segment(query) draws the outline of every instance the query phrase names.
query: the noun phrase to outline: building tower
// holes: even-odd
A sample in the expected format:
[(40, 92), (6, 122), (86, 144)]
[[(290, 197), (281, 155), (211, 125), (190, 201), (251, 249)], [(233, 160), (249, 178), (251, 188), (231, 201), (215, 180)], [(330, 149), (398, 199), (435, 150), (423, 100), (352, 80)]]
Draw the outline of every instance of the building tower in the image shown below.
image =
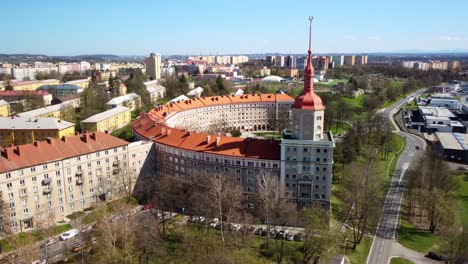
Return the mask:
[(149, 57), (145, 57), (146, 73), (146, 74), (150, 79), (157, 80), (161, 78), (161, 58), (159, 54), (157, 54), (151, 53)]
[(298, 96), (295, 100), (292, 111), (292, 131), (289, 133), (285, 133), (281, 142), (281, 177), (282, 195), (293, 203), (298, 203), (302, 206), (320, 206), (329, 209), (330, 205), (332, 175), (333, 153), (334, 142), (331, 132), (323, 132), (324, 112), (325, 108), (320, 97), (314, 93), (314, 70), (312, 64), (311, 37), (312, 17), (310, 17), (309, 40), (309, 48), (305, 71), (304, 84), (304, 89), (302, 95)]

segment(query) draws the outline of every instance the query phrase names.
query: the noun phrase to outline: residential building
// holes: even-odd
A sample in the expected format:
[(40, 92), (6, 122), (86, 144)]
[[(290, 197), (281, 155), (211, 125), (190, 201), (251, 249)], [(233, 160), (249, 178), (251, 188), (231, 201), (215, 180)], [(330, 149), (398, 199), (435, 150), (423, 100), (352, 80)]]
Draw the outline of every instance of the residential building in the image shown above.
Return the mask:
[(16, 114), (17, 116), (22, 117), (53, 117), (59, 119), (60, 119), (63, 113), (64, 109), (74, 108), (78, 107), (75, 101), (67, 101), (65, 102), (48, 106), (25, 112)]
[(355, 64), (358, 65), (363, 65), (367, 64), (367, 62), (368, 56), (366, 55), (358, 55), (356, 56), (355, 57)]
[[(197, 181), (196, 174), (221, 174), (234, 179), (243, 187), (247, 208), (255, 208), (256, 183), (266, 177), (276, 177), (280, 182), (281, 191), (280, 195), (289, 202), (304, 206), (319, 206), (330, 209), (334, 141), (331, 133), (324, 131), (324, 106), (320, 97), (314, 93), (313, 70), (310, 45), (305, 73), (303, 94), (295, 99), (285, 94), (246, 94), (238, 96), (231, 95), (217, 96), (175, 101), (156, 107), (148, 113), (141, 113), (132, 125), (135, 137), (142, 140), (152, 140), (155, 146), (156, 158), (156, 173), (160, 176), (168, 176), (185, 181)], [(281, 142), (251, 138), (238, 138), (213, 134), (213, 125), (220, 131), (227, 131), (235, 129), (251, 131), (273, 129), (280, 119), (289, 126), (289, 115), (285, 121), (281, 113), (292, 113), (292, 129), (284, 132)]]
[(190, 98), (200, 98), (202, 93), (203, 93), (204, 89), (202, 87), (198, 86), (198, 87), (193, 89), (187, 93), (187, 96)]
[(10, 105), (7, 101), (3, 100), (0, 100), (0, 117), (7, 117), (11, 115)]
[(284, 67), (285, 65), (285, 56), (279, 55), (280, 56), (275, 56), (275, 62), (274, 66), (277, 67)]
[(344, 65), (355, 65), (355, 56), (353, 55), (345, 55), (344, 58)]
[(59, 97), (66, 96), (72, 94), (77, 94), (83, 92), (84, 89), (82, 87), (64, 83), (66, 84), (54, 85), (47, 85), (41, 86), (38, 90), (46, 91), (50, 93), (55, 97)]
[(52, 79), (48, 79), (50, 80), (43, 80), (23, 81), (11, 81), (10, 84), (13, 88), (14, 91), (33, 91), (44, 85), (58, 85), (60, 82), (60, 80)]
[(47, 140), (24, 145), (8, 147), (1, 151), (0, 162), (0, 191), (5, 205), (9, 210), (8, 220), (14, 232), (22, 232), (30, 228), (53, 224), (59, 221), (63, 221), (67, 215), (96, 205), (98, 201), (109, 201), (126, 195), (125, 189), (132, 190), (134, 181), (129, 179), (128, 173), (129, 153), (129, 143), (105, 133), (94, 132)]
[(85, 78), (87, 79), (82, 79), (69, 81), (65, 83), (65, 84), (78, 86), (82, 88), (83, 89), (87, 89), (89, 85), (90, 80), (89, 79), (91, 78)]
[(151, 53), (150, 56), (145, 58), (146, 71), (146, 75), (154, 80), (159, 80), (161, 77), (161, 56), (158, 54)]
[(34, 97), (36, 97), (41, 98), (45, 106), (46, 105), (50, 105), (52, 100), (52, 94), (48, 93), (47, 91), (37, 90), (32, 91), (28, 90), (20, 90), (18, 91), (12, 90), (8, 91), (1, 91), (0, 94), (0, 99), (4, 100), (10, 103), (22, 101), (26, 99), (30, 99)]
[(63, 136), (69, 136), (75, 133), (75, 124), (63, 120), (52, 118), (43, 118), (13, 117), (0, 117), (0, 142), (1, 146), (5, 147), (11, 144), (18, 145), (32, 143), (50, 138), (59, 138)]
[(126, 125), (131, 122), (131, 109), (123, 106), (116, 106), (116, 107), (104, 112), (97, 114), (86, 119), (81, 122), (81, 127), (83, 131), (99, 131), (103, 132), (108, 131), (109, 133)]
[(151, 101), (154, 102), (160, 99), (164, 98), (164, 97), (166, 93), (166, 88), (163, 86), (159, 84), (157, 80), (153, 80), (153, 81), (144, 82), (146, 89), (150, 94), (151, 98)]
[(344, 61), (344, 56), (342, 55), (338, 55), (340, 56), (332, 56), (332, 61), (333, 59), (334, 65), (335, 67), (342, 66), (345, 64)]
[(30, 67), (32, 68), (26, 67), (22, 67), (20, 68), (11, 68), (11, 74), (16, 80), (21, 81), (26, 80), (24, 79), (35, 80), (36, 78), (36, 74), (40, 72), (50, 73), (52, 71), (56, 71), (59, 69), (56, 67)]
[(80, 70), (81, 72), (85, 72), (91, 69), (91, 65), (90, 62), (85, 61), (81, 61), (80, 64)]
[(134, 93), (130, 93), (125, 95), (113, 98), (109, 101), (107, 103), (110, 109), (115, 108), (118, 106), (123, 106), (127, 107), (132, 111), (138, 110), (141, 106), (141, 98), (138, 94)]

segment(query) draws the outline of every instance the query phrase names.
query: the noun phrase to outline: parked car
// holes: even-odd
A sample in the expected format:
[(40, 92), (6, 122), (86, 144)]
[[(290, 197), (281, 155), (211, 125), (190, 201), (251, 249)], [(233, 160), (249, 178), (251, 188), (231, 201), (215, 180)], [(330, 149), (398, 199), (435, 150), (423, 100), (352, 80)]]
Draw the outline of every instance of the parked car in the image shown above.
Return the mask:
[(252, 226), (250, 226), (246, 229), (247, 233), (254, 233), (256, 229), (256, 227)]
[(236, 232), (237, 232), (241, 229), (241, 225), (239, 224), (232, 224), (231, 228), (229, 229)]
[(277, 233), (278, 233), (276, 229), (271, 229), (270, 232), (271, 237), (276, 237)]
[(284, 239), (285, 237), (285, 232), (283, 230), (279, 231), (276, 235), (276, 239)]
[(440, 254), (433, 252), (430, 252), (424, 256), (427, 257), (427, 258), (439, 261), (443, 261), (444, 259)]
[(303, 241), (303, 234), (299, 233), (298, 232), (295, 236), (294, 234), (294, 240), (299, 242), (302, 241)]
[(459, 165), (458, 170), (463, 171), (468, 171), (468, 169), (466, 167), (460, 166)]
[(91, 230), (92, 228), (92, 226), (88, 226), (86, 227), (82, 229), (81, 228), (81, 233), (85, 233)]
[(267, 236), (268, 232), (267, 229), (265, 229), (261, 232), (261, 236)]
[(58, 243), (58, 239), (56, 238), (50, 238), (46, 240), (45, 243), (44, 242), (41, 246), (41, 248), (44, 248), (56, 243), (57, 241)]
[(76, 236), (79, 232), (79, 231), (75, 229), (70, 229), (72, 230), (69, 230), (61, 234), (60, 235), (59, 237), (61, 241), (67, 240)]
[(254, 234), (257, 235), (261, 235), (264, 230), (262, 227), (257, 228), (255, 231), (254, 229)]
[(210, 221), (210, 226), (214, 228), (219, 221), (219, 219), (217, 218), (215, 218)]
[(86, 243), (77, 243), (72, 246), (71, 252), (75, 253), (85, 250), (89, 247)]
[(287, 233), (285, 238), (286, 238), (287, 241), (293, 241), (294, 239), (294, 234), (292, 233)]
[(147, 204), (142, 207), (142, 211), (144, 211), (149, 210), (154, 208), (154, 206), (150, 203)]

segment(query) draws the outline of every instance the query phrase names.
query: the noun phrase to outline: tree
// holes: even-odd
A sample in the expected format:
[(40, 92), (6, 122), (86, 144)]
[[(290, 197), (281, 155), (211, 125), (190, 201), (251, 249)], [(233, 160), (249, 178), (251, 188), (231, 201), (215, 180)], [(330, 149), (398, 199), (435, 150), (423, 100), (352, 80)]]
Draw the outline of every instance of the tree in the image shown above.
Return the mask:
[(24, 107), (25, 110), (27, 111), (43, 107), (45, 106), (45, 103), (42, 97), (31, 92), (32, 93), (27, 93), (23, 103)]
[(107, 110), (107, 103), (109, 99), (107, 92), (103, 88), (98, 85), (96, 81), (90, 81), (88, 88), (83, 91), (80, 96), (80, 119), (84, 119), (96, 114), (103, 112)]
[(256, 197), (258, 201), (262, 215), (264, 221), (267, 228), (267, 238), (266, 247), (269, 248), (270, 236), (270, 230), (272, 226), (272, 222), (271, 220), (273, 212), (280, 202), (281, 196), (280, 183), (278, 178), (272, 176), (260, 175), (258, 177), (256, 186), (257, 192)]
[(217, 90), (218, 90), (220, 95), (222, 95), (227, 94), (227, 90), (226, 92), (224, 81), (222, 77), (220, 76), (222, 75), (218, 75), (217, 79), (216, 80), (216, 84)]
[(445, 259), (446, 263), (451, 264), (463, 264), (468, 262), (468, 226), (456, 226), (451, 228), (446, 232), (442, 235), (444, 240), (441, 249)]
[(138, 94), (141, 98), (142, 102), (145, 107), (150, 107), (152, 106), (151, 97), (144, 84), (144, 83), (146, 79), (144, 75), (138, 71), (135, 71), (130, 77), (130, 78), (125, 81), (125, 84), (127, 88), (127, 93), (134, 93)]
[(60, 110), (60, 119), (63, 120), (73, 123), (78, 123), (77, 120), (76, 116), (75, 109), (71, 104), (63, 104)]
[(307, 264), (312, 263), (316, 264), (323, 259), (333, 255), (337, 247), (337, 241), (340, 241), (339, 236), (339, 230), (329, 226), (329, 217), (328, 212), (323, 211), (321, 208), (310, 208), (303, 211), (303, 219), (305, 223), (302, 253), (302, 263)]

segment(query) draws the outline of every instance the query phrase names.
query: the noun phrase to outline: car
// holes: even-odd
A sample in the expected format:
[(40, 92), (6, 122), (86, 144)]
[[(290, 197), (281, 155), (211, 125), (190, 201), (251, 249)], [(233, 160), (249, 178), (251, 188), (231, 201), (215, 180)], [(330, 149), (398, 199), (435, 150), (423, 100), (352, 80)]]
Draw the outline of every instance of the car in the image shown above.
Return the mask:
[(241, 225), (239, 224), (232, 224), (231, 227), (231, 229), (229, 230), (237, 232), (241, 229)]
[(468, 169), (465, 167), (461, 166), (457, 168), (459, 169), (457, 170), (464, 171), (468, 171)]
[(294, 234), (292, 233), (287, 233), (285, 239), (288, 241), (293, 241), (294, 239)]
[(268, 234), (268, 233), (267, 229), (265, 229), (261, 232), (261, 236), (267, 236)]
[(72, 246), (71, 252), (75, 253), (85, 250), (89, 247), (86, 243), (77, 243)]
[(256, 229), (256, 227), (255, 226), (251, 226), (246, 229), (247, 231), (247, 233), (254, 233)]
[(284, 239), (285, 237), (285, 232), (283, 230), (279, 231), (276, 235), (276, 239)]
[(444, 259), (440, 254), (433, 252), (429, 252), (429, 253), (425, 255), (425, 257), (431, 259), (439, 261), (443, 261)]
[(205, 217), (201, 216), (199, 218), (199, 223), (204, 223), (206, 219)]
[(211, 220), (210, 223), (210, 227), (213, 227), (214, 228), (219, 221), (219, 219), (217, 218), (215, 218)]
[(59, 241), (55, 238), (50, 238), (46, 240), (41, 246), (41, 248), (44, 248), (56, 243), (57, 242)]
[(294, 240), (299, 242), (303, 241), (303, 234), (301, 233), (296, 233), (298, 234), (294, 235)]
[(92, 228), (92, 226), (86, 226), (88, 227), (84, 227), (83, 230), (82, 228), (80, 232), (83, 233), (85, 233), (91, 230)]
[(254, 231), (254, 234), (257, 235), (261, 235), (263, 233), (264, 229), (261, 227), (260, 227)]
[(277, 230), (273, 229), (271, 229), (270, 232), (271, 237), (276, 237), (277, 233), (278, 233)]
[(147, 204), (142, 207), (142, 211), (144, 211), (149, 210), (154, 208), (154, 206), (150, 203)]
[(61, 241), (67, 240), (76, 236), (79, 232), (79, 231), (75, 229), (70, 229), (72, 230), (69, 230), (61, 234), (60, 235), (59, 237)]

